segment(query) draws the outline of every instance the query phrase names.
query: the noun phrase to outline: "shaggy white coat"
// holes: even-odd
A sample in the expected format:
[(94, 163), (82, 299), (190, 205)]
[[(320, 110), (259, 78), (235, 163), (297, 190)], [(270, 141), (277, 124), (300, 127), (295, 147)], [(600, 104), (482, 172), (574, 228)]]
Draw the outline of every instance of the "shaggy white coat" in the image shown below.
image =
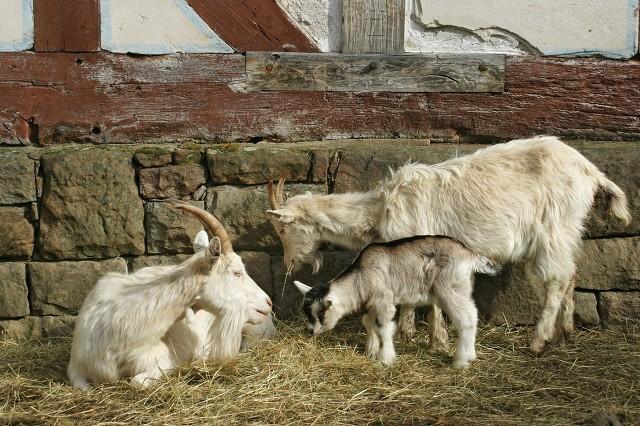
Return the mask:
[[(564, 304), (559, 332), (569, 334), (573, 329), (573, 304), (572, 279), (575, 269), (575, 256), (580, 245), (584, 222), (591, 208), (597, 191), (602, 190), (609, 198), (611, 215), (628, 225), (631, 219), (624, 192), (579, 152), (554, 137), (546, 136), (494, 145), (465, 156), (434, 165), (410, 164), (400, 168), (376, 190), (370, 192), (324, 195), (302, 195), (290, 198), (282, 208), (269, 211), (284, 246), (284, 258), (287, 265), (310, 261), (317, 271), (321, 260), (317, 250), (322, 242), (330, 242), (356, 251), (373, 241), (388, 241), (413, 235), (446, 235), (461, 241), (473, 251), (502, 262), (529, 260), (546, 285), (547, 293), (544, 308), (531, 343), (531, 349), (538, 353), (554, 335), (554, 324), (560, 308)], [(444, 334), (432, 328), (443, 326), (438, 322), (431, 325), (433, 335)], [(400, 315), (413, 321), (411, 310)]]
[[(248, 323), (257, 324), (271, 321), (271, 303), (268, 297), (247, 274), (239, 256), (233, 252), (220, 252), (220, 239), (214, 237), (206, 250), (201, 251), (178, 266), (156, 266), (144, 268), (130, 275), (111, 273), (100, 279), (85, 300), (76, 321), (68, 373), (72, 385), (85, 390), (92, 384), (114, 382), (124, 377), (131, 377), (132, 383), (147, 386), (178, 365), (200, 359), (228, 359), (236, 356), (241, 349), (242, 333)], [(194, 305), (202, 309), (196, 313), (191, 309)]]
[(494, 275), (500, 271), (500, 266), (485, 257), (473, 253), (457, 241), (446, 237), (425, 236), (409, 238), (389, 243), (371, 244), (362, 251), (351, 267), (329, 284), (328, 289), (318, 289), (327, 294), (319, 299), (308, 286), (296, 281), (296, 286), (305, 296), (305, 307), (314, 335), (333, 329), (342, 316), (364, 310), (362, 322), (367, 330), (366, 354), (388, 365), (395, 361), (396, 355), (393, 344), (395, 304), (413, 308), (437, 303), (448, 315), (458, 332), (459, 340), (453, 365), (457, 368), (464, 368), (476, 359), (475, 340), (478, 318), (477, 311), (472, 297), (474, 276), (476, 272)]

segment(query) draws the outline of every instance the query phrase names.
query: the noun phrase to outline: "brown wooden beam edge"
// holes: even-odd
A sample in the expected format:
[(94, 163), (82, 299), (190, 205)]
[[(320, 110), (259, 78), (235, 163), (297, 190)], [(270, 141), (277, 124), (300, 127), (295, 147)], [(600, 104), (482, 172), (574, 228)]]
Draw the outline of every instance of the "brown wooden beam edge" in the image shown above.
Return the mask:
[(274, 0), (187, 0), (189, 4), (210, 27), (226, 42), (239, 52), (254, 51), (267, 51), (276, 50), (280, 51), (319, 52), (318, 47), (292, 22)]
[(281, 52), (246, 52), (247, 91), (278, 91), (282, 90), (301, 91), (374, 92), (504, 92), (504, 87), (506, 59), (504, 55), (490, 54), (341, 54), (323, 53), (317, 54)]
[(34, 50), (49, 52), (88, 52), (100, 50), (100, 7), (99, 0), (84, 0), (80, 1), (58, 0), (34, 0)]

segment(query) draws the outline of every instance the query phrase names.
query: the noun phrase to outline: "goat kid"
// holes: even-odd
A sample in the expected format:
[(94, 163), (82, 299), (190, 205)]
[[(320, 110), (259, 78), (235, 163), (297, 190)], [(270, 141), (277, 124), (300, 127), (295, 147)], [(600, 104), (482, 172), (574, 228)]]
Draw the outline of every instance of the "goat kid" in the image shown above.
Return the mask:
[[(321, 195), (299, 195), (285, 201), (282, 191), (269, 191), (273, 209), (268, 212), (282, 242), (286, 267), (312, 262), (317, 271), (321, 259), (317, 250), (322, 242), (329, 242), (356, 251), (373, 241), (388, 241), (413, 235), (447, 235), (460, 241), (475, 252), (484, 254), (502, 263), (525, 260), (532, 264), (537, 275), (546, 283), (546, 300), (531, 343), (531, 350), (538, 354), (555, 336), (559, 341), (573, 333), (573, 280), (576, 254), (580, 246), (584, 223), (598, 191), (607, 194), (610, 215), (627, 225), (631, 220), (625, 193), (584, 156), (555, 137), (544, 136), (530, 139), (518, 140), (481, 149), (472, 154), (433, 165), (407, 164), (396, 171), (377, 189), (369, 192)], [(446, 336), (439, 321), (429, 323), (432, 336)], [(403, 311), (400, 316), (402, 329), (403, 319), (413, 325), (413, 310)]]
[[(114, 382), (124, 377), (130, 377), (133, 384), (149, 386), (163, 374), (181, 364), (203, 356), (224, 359), (236, 356), (241, 348), (242, 330), (247, 322), (258, 324), (270, 318), (271, 302), (264, 292), (261, 298), (249, 302), (243, 289), (248, 285), (257, 286), (247, 274), (239, 256), (234, 253), (229, 236), (217, 219), (208, 212), (186, 203), (180, 203), (175, 206), (196, 217), (214, 236), (206, 248), (177, 266), (144, 268), (130, 275), (111, 273), (100, 279), (85, 300), (76, 320), (68, 372), (72, 386), (87, 390), (91, 384)], [(196, 315), (191, 308), (194, 304), (217, 317), (207, 332), (208, 341), (212, 342), (204, 353), (198, 353), (197, 336), (182, 332), (179, 327), (172, 327), (184, 319), (192, 323)]]
[(361, 321), (367, 331), (366, 354), (388, 365), (397, 358), (393, 344), (395, 305), (413, 308), (420, 306), (436, 304), (448, 315), (460, 335), (453, 365), (457, 368), (463, 368), (476, 359), (475, 340), (478, 318), (477, 310), (472, 297), (474, 272), (496, 275), (502, 268), (489, 259), (472, 252), (457, 241), (447, 237), (437, 236), (417, 236), (385, 243), (375, 243), (368, 246), (362, 251), (350, 267), (326, 286), (313, 288), (295, 280), (295, 285), (304, 295), (303, 307), (314, 335), (333, 329), (343, 316), (359, 311), (366, 311)]

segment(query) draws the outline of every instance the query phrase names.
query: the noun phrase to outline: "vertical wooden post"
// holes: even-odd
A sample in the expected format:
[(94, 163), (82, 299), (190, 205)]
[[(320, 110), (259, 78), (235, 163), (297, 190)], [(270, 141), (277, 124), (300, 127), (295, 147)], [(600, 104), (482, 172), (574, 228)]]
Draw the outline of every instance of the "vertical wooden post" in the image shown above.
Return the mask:
[(34, 0), (34, 50), (54, 52), (58, 51), (73, 52), (80, 52), (95, 51), (100, 49), (100, 7), (99, 0)]
[(405, 0), (343, 0), (342, 46), (342, 53), (404, 53), (404, 34)]

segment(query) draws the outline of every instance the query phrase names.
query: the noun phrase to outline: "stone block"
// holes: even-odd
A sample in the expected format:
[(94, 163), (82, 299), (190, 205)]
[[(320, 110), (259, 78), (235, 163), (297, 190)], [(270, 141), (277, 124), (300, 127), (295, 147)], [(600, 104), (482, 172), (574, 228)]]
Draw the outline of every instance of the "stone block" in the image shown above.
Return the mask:
[(178, 265), (192, 256), (191, 254), (175, 254), (173, 255), (145, 256), (141, 256), (131, 259), (131, 268), (132, 272), (134, 272), (145, 267), (154, 266), (167, 266)]
[(4, 334), (15, 337), (28, 339), (33, 338), (63, 337), (72, 335), (76, 316), (61, 315), (63, 316), (53, 316), (37, 317), (31, 316), (16, 320), (8, 320), (0, 321), (0, 334)]
[(172, 160), (172, 152), (166, 148), (160, 147), (148, 147), (136, 152), (134, 155), (134, 159), (139, 166), (144, 168), (159, 167), (171, 164)]
[(632, 291), (634, 292), (602, 292), (598, 294), (599, 307), (599, 311), (602, 322), (606, 325), (636, 325), (640, 324), (640, 292)]
[(34, 228), (25, 215), (25, 210), (21, 207), (0, 207), (0, 257), (7, 258), (27, 258), (32, 255), (34, 247)]
[(339, 167), (335, 177), (334, 192), (338, 193), (356, 191), (366, 191), (376, 188), (378, 184), (389, 177), (389, 168), (396, 169), (409, 162), (418, 162), (426, 164), (434, 164), (473, 152), (483, 146), (479, 145), (433, 145), (413, 146), (407, 145), (391, 146), (374, 143), (367, 143), (360, 146), (352, 146), (343, 149), (339, 149), (341, 158)]
[(592, 162), (626, 193), (633, 220), (629, 226), (624, 226), (616, 220), (610, 217), (607, 210), (608, 205), (602, 193), (598, 193), (590, 216), (587, 221), (587, 238), (598, 238), (606, 236), (640, 235), (640, 169), (637, 164), (640, 157), (640, 144), (636, 143), (590, 142), (570, 143)]
[(0, 204), (12, 204), (27, 203), (36, 200), (36, 187), (35, 162), (24, 154), (13, 151), (0, 152)]
[(282, 256), (276, 256), (272, 257), (272, 266), (274, 278), (272, 299), (274, 304), (274, 309), (280, 319), (284, 319), (294, 317), (302, 314), (301, 305), (303, 298), (293, 283), (294, 279), (311, 286), (323, 285), (339, 275), (346, 267), (350, 265), (357, 254), (346, 251), (333, 251), (331, 252), (323, 252), (323, 265), (317, 275), (312, 275), (312, 268), (308, 265), (304, 265), (298, 272), (292, 273), (285, 283), (285, 278), (286, 270)]
[(39, 248), (44, 259), (77, 259), (114, 257), (120, 255), (136, 255), (144, 253), (144, 211), (142, 201), (139, 197), (130, 153), (102, 148), (85, 148), (81, 150), (65, 151), (44, 155), (42, 159), (44, 186), (40, 216)]
[(26, 279), (26, 268), (25, 263), (19, 262), (4, 262), (0, 264), (0, 318), (14, 318), (29, 315), (28, 289)]
[[(250, 187), (240, 188), (229, 186), (212, 187), (208, 189), (207, 198), (207, 209), (214, 214), (223, 224), (231, 236), (235, 250), (278, 249), (281, 244), (266, 214), (266, 210), (270, 208), (266, 185), (258, 187)], [(324, 192), (324, 187), (319, 185), (291, 184), (293, 185), (285, 185), (285, 192), (290, 196), (308, 191), (319, 193)]]
[(33, 313), (48, 315), (77, 314), (85, 298), (100, 277), (109, 272), (127, 273), (127, 262), (122, 258), (101, 261), (82, 261), (72, 262), (68, 261), (54, 262), (33, 262), (28, 265), (31, 282), (31, 290), (30, 297)]
[(177, 148), (173, 153), (173, 164), (179, 165), (184, 164), (201, 164), (204, 156), (202, 151), (200, 151), (200, 147), (196, 148)]
[[(203, 227), (199, 221), (191, 216), (165, 202), (147, 202), (145, 205), (145, 220), (147, 253), (156, 254), (193, 253), (193, 241), (196, 235)], [(200, 208), (204, 208), (204, 201), (192, 201), (191, 204)]]
[(580, 292), (576, 291), (574, 294), (574, 303), (575, 307), (574, 314), (575, 323), (578, 325), (587, 326), (592, 326), (599, 325), (600, 319), (597, 308), (597, 299), (595, 293)]
[(207, 160), (211, 177), (215, 184), (257, 184), (266, 183), (270, 180), (276, 180), (283, 176), (287, 181), (299, 182), (307, 180), (310, 172), (310, 153), (299, 149), (289, 149), (281, 147), (259, 147), (252, 145), (234, 145), (230, 148), (226, 145), (207, 150)]
[(154, 199), (177, 198), (181, 199), (189, 197), (197, 190), (200, 185), (206, 183), (206, 173), (202, 166), (195, 164), (185, 164), (183, 165), (171, 165), (163, 167), (140, 169), (139, 174), (140, 192), (144, 199)]
[(576, 278), (576, 287), (585, 289), (598, 290), (640, 290), (640, 237), (632, 237), (630, 238), (618, 238), (591, 240), (586, 240), (577, 263)]
[(502, 274), (494, 277), (483, 275), (477, 275), (474, 290), (474, 296), (479, 312), (480, 319), (493, 324), (527, 325), (535, 324), (541, 313), (546, 293), (546, 288), (544, 284), (532, 271), (530, 266), (524, 263), (505, 265)]
[(273, 292), (273, 281), (271, 265), (271, 258), (269, 254), (264, 252), (256, 252), (244, 251), (238, 253), (244, 263), (246, 271), (251, 278), (271, 297)]

